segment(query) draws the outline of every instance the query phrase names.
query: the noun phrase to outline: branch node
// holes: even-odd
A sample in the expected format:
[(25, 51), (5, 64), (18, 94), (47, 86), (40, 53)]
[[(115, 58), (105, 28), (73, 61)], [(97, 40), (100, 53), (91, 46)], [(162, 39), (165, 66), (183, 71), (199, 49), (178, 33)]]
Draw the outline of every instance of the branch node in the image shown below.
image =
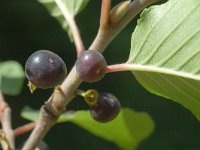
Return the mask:
[(46, 103), (45, 101), (45, 105), (43, 105), (44, 114), (45, 116), (48, 115), (52, 117), (53, 118), (57, 119), (60, 115), (61, 114), (66, 110), (64, 109), (61, 110), (56, 107), (55, 106), (51, 101), (47, 101)]
[(129, 0), (127, 1), (123, 1), (118, 4), (114, 7), (112, 9), (110, 12), (110, 27), (112, 28), (116, 26), (126, 14), (128, 10), (129, 6), (129, 4), (132, 2)]
[(65, 111), (65, 107), (63, 108), (62, 104), (65, 99), (65, 95), (63, 91), (60, 86), (56, 86), (54, 90), (54, 92), (52, 96), (51, 96), (47, 102), (45, 102), (44, 108), (45, 110), (48, 114), (53, 116), (54, 117), (58, 118), (60, 115), (61, 114)]

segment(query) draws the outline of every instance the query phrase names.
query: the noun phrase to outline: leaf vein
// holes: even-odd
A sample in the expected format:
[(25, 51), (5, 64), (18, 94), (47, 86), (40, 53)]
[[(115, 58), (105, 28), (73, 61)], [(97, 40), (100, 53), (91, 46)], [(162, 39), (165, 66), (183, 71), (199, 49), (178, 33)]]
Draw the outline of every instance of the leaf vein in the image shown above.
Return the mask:
[(200, 90), (197, 88), (196, 88), (190, 83), (186, 80), (182, 79), (184, 78), (179, 78), (177, 79), (182, 80), (180, 81), (186, 85), (192, 89), (190, 90), (197, 91), (195, 92), (199, 93), (200, 96)]
[(174, 49), (176, 50), (172, 50), (172, 53), (171, 53), (164, 58), (159, 61), (156, 65), (159, 66), (163, 66), (169, 61), (172, 56), (177, 54), (183, 47), (193, 39), (196, 35), (200, 33), (200, 27), (198, 30), (193, 33), (189, 36), (188, 37), (185, 41), (183, 41), (181, 45), (176, 48)]
[[(175, 89), (177, 90), (175, 91), (179, 91), (181, 95), (185, 95), (185, 97), (186, 97), (194, 102), (199, 105), (200, 105), (200, 102), (198, 101), (190, 95), (188, 94), (187, 93), (187, 92), (182, 89), (181, 89), (173, 82), (168, 78), (164, 77), (160, 74), (162, 79), (164, 80), (169, 84)], [(185, 98), (181, 100), (187, 100)], [(189, 106), (189, 103), (188, 104)]]
[[(176, 70), (180, 70), (188, 63), (195, 57), (196, 57), (196, 55), (200, 53), (200, 50), (197, 51), (193, 53), (192, 52), (190, 56), (186, 56), (188, 57), (184, 62), (183, 60), (180, 64), (176, 65), (178, 66), (173, 68)], [(195, 73), (191, 71), (190, 73), (195, 74)]]
[(191, 15), (192, 15), (195, 10), (200, 6), (200, 2), (199, 4), (195, 6), (195, 7), (190, 10), (192, 11), (189, 11), (187, 15), (185, 15), (181, 21), (176, 25), (178, 26), (175, 26), (175, 28), (171, 30), (172, 31), (167, 34), (166, 35), (161, 41), (158, 45), (158, 46), (154, 48), (155, 49), (151, 51), (152, 53), (147, 56), (149, 57), (146, 57), (142, 62), (141, 60), (141, 64), (145, 64), (148, 63), (159, 50), (159, 49), (164, 43), (172, 34), (173, 33), (184, 23), (185, 20), (186, 22), (186, 18), (187, 18)]
[[(155, 86), (156, 86), (165, 93), (167, 94), (165, 95), (171, 95), (171, 94), (161, 83), (160, 85), (160, 81), (159, 83), (156, 77), (156, 79), (152, 76), (148, 74), (150, 73), (146, 73), (145, 72), (146, 76), (149, 76), (147, 77), (154, 81), (153, 84), (155, 84)], [(172, 96), (176, 99), (177, 99), (179, 98), (175, 95)]]
[(164, 13), (162, 17), (160, 17), (160, 18), (155, 24), (151, 26), (151, 28), (147, 34), (145, 38), (141, 44), (138, 49), (140, 49), (138, 51), (132, 59), (133, 60), (135, 60), (141, 52), (145, 44), (148, 39), (149, 36), (152, 32), (154, 27), (156, 27), (162, 19), (164, 19), (167, 14), (175, 7), (178, 2), (174, 5), (175, 6), (168, 8), (170, 9), (166, 11), (165, 14)]
[[(193, 112), (198, 113), (199, 113), (198, 108), (198, 106), (197, 106), (192, 103), (185, 98), (184, 99), (180, 99), (180, 97), (176, 94), (172, 94), (170, 90), (175, 91), (174, 90), (174, 88), (176, 89), (180, 91), (179, 88), (175, 87), (174, 86), (173, 82), (166, 80), (166, 78), (161, 74), (157, 74), (157, 76), (150, 75), (149, 73), (140, 73), (139, 76), (143, 76), (141, 75), (144, 74), (146, 74), (146, 76), (141, 77), (144, 79), (142, 80), (147, 80), (147, 75), (149, 79), (150, 77), (152, 81), (151, 83), (155, 85), (151, 85), (151, 89), (153, 86), (153, 89), (160, 93), (160, 94), (157, 95), (163, 96), (162, 94), (164, 93), (164, 97), (165, 97), (179, 103), (181, 102), (181, 104), (185, 106), (189, 106), (190, 108), (194, 108), (195, 105), (195, 111), (194, 109)], [(200, 104), (198, 101), (194, 100), (193, 102)], [(148, 82), (146, 81), (145, 81), (146, 83)], [(181, 92), (185, 93), (182, 91), (181, 91)], [(158, 82), (161, 81), (163, 82)], [(173, 89), (172, 86), (174, 87)], [(168, 88), (169, 90), (167, 90)], [(166, 86), (163, 86), (164, 85)]]

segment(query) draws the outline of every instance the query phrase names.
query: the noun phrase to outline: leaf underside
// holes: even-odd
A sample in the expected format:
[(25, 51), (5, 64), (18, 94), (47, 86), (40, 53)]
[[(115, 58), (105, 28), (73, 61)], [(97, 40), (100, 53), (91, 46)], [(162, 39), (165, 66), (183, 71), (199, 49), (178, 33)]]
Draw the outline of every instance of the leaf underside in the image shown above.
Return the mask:
[[(108, 123), (101, 123), (97, 122), (93, 119), (92, 118), (89, 111), (84, 110), (75, 112), (69, 112), (62, 114), (58, 120), (58, 123), (65, 122), (71, 122), (83, 128), (93, 134), (104, 139), (114, 143), (118, 145), (121, 149), (128, 150), (132, 150), (136, 149), (141, 142), (150, 136), (153, 131), (155, 127), (154, 123), (150, 116), (147, 113), (143, 112), (137, 112), (131, 109), (127, 108), (123, 108), (118, 116), (112, 121)], [(21, 116), (26, 119), (36, 121), (39, 115), (38, 111), (36, 111), (27, 107), (25, 107), (22, 112)]]
[[(73, 42), (73, 39), (71, 31), (67, 22), (65, 18), (64, 17), (63, 13), (57, 5), (55, 1), (56, 0), (38, 0), (39, 2), (45, 6), (51, 15), (51, 16), (56, 18), (58, 22), (62, 25), (63, 28), (68, 34), (70, 41)], [(90, 0), (61, 0), (66, 10), (67, 11), (68, 11), (72, 18), (73, 17), (74, 17), (85, 8), (89, 1)]]
[[(153, 6), (143, 11), (139, 20), (136, 28), (132, 36), (131, 50), (128, 62), (129, 65), (143, 66), (151, 68), (154, 68), (154, 70), (149, 69), (147, 70), (131, 69), (137, 80), (148, 90), (153, 93), (170, 99), (182, 105), (192, 111), (195, 116), (200, 120), (200, 12), (200, 0), (170, 0), (166, 3), (159, 6)], [(155, 71), (155, 67), (159, 71)]]

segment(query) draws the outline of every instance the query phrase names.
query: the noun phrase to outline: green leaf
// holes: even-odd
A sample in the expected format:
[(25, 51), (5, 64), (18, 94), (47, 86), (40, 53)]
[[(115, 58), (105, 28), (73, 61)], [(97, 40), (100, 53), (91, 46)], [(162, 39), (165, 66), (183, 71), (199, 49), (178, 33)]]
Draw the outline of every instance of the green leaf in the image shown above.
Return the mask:
[(149, 91), (158, 95), (163, 96), (180, 104), (192, 111), (195, 116), (200, 120), (200, 49), (199, 45), (200, 41), (200, 0), (170, 0), (166, 3), (159, 6), (154, 6), (144, 10), (142, 13), (137, 26), (132, 36), (132, 41), (131, 50), (128, 62), (129, 68), (133, 73), (139, 82)]
[(0, 63), (0, 90), (5, 94), (10, 95), (14, 95), (12, 96), (19, 94), (22, 88), (24, 79), (24, 72), (22, 67), (18, 62), (14, 61), (5, 61)]
[(37, 121), (39, 116), (39, 111), (36, 110), (31, 108), (32, 107), (26, 106), (22, 109), (21, 114), (21, 116), (25, 119), (32, 121)]
[[(71, 42), (73, 42), (73, 39), (72, 34), (70, 30), (69, 26), (64, 17), (64, 13), (58, 6), (56, 2), (56, 0), (37, 0), (46, 7), (49, 12), (50, 12), (51, 16), (55, 17), (62, 26), (64, 30), (68, 33), (69, 39), (70, 37)], [(60, 0), (64, 6), (65, 9), (71, 17), (74, 17), (85, 8), (89, 1), (90, 0)]]
[[(58, 122), (71, 122), (81, 127), (95, 135), (111, 142), (113, 142), (118, 145), (121, 149), (128, 150), (132, 150), (136, 149), (139, 144), (144, 140), (150, 136), (150, 135), (153, 131), (155, 127), (154, 123), (150, 116), (147, 113), (143, 112), (137, 112), (131, 109), (127, 108), (123, 108), (118, 116), (112, 121), (108, 123), (99, 123), (92, 119), (89, 111), (85, 111), (69, 112), (65, 113), (59, 118)], [(32, 109), (26, 107), (22, 112), (21, 115), (25, 118), (29, 120), (32, 120), (36, 121), (38, 116), (38, 112)]]

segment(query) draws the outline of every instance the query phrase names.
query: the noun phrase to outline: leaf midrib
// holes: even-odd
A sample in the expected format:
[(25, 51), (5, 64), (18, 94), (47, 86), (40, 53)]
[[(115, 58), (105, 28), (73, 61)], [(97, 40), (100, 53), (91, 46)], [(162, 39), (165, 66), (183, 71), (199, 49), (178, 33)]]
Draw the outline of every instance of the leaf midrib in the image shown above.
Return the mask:
[(159, 66), (144, 65), (136, 64), (130, 64), (126, 63), (128, 64), (124, 64), (124, 70), (138, 71), (145, 72), (151, 72), (163, 74), (172, 75), (180, 77), (189, 79), (193, 80), (197, 80), (200, 81), (200, 76), (198, 75), (192, 74), (178, 70), (174, 70), (166, 68), (163, 68)]

